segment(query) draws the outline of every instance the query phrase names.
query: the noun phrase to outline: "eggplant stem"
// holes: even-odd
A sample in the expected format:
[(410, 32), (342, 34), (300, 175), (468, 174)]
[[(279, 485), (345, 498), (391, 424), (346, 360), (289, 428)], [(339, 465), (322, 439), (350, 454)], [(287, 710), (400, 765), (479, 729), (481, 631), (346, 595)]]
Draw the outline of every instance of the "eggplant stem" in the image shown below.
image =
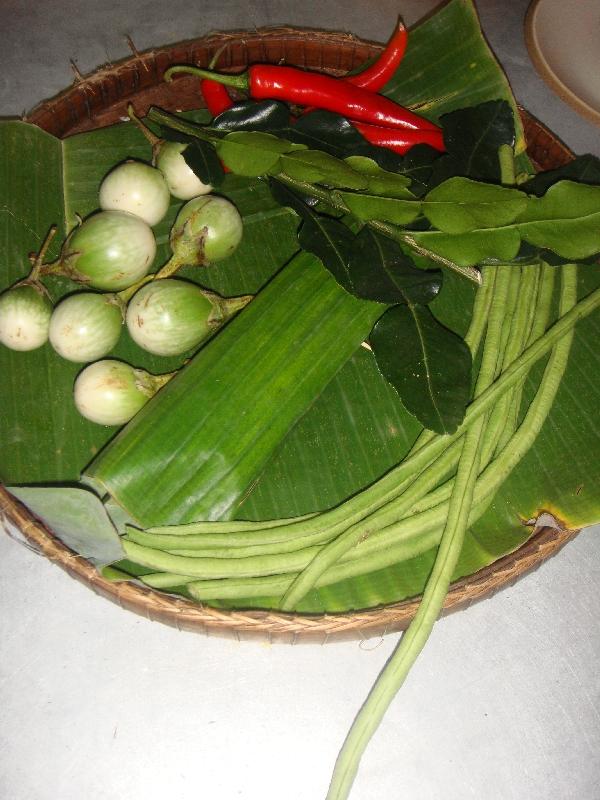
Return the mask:
[(142, 121), (136, 114), (132, 104), (130, 102), (127, 107), (127, 113), (129, 118), (142, 133), (147, 140), (152, 146), (154, 148), (161, 142), (160, 138), (155, 135)]
[(48, 231), (40, 249), (33, 259), (33, 266), (29, 275), (28, 280), (32, 282), (36, 282), (42, 273), (43, 274), (42, 270), (44, 259), (51, 244), (57, 232), (57, 225), (52, 225)]

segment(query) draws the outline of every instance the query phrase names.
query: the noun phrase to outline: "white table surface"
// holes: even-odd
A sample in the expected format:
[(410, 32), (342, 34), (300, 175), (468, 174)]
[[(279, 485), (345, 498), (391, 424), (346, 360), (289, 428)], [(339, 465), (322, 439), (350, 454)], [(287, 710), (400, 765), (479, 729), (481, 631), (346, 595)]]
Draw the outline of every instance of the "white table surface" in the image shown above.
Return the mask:
[[(120, 610), (7, 536), (0, 536), (0, 797), (15, 800), (236, 800), (317, 800), (324, 797), (335, 758), (349, 726), (398, 637), (337, 644), (292, 646), (239, 642), (180, 632)], [(464, 800), (598, 800), (600, 796), (600, 526), (588, 529), (539, 570), (493, 598), (441, 621), (366, 752), (352, 794), (352, 800)], [(281, 0), (207, 0), (203, 3), (61, 0), (43, 3), (2, 0), (0, 116), (15, 116), (72, 82), (71, 58), (83, 73), (129, 54), (124, 35), (129, 33), (139, 50), (219, 30), (286, 24), (347, 30), (366, 38), (385, 41), (399, 11), (410, 24), (437, 4), (426, 0), (333, 3)], [(534, 72), (522, 36), (527, 0), (477, 2), (486, 35), (509, 76), (518, 100), (576, 151), (600, 154), (600, 131), (559, 100)]]

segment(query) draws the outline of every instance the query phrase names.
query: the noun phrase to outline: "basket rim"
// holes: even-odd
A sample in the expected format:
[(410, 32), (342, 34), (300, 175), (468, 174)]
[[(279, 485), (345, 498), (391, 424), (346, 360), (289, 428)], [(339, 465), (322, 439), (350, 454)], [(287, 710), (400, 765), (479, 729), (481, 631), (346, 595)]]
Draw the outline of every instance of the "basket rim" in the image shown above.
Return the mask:
[[(337, 613), (301, 614), (253, 609), (219, 609), (155, 590), (135, 582), (111, 582), (103, 578), (92, 563), (68, 547), (15, 497), (0, 484), (0, 521), (9, 537), (11, 524), (19, 531), (28, 546), (104, 597), (153, 621), (160, 621), (182, 630), (195, 630), (207, 634), (232, 635), (237, 638), (248, 638), (255, 634), (272, 642), (283, 641), (294, 643), (305, 640), (323, 643), (345, 639), (365, 639), (405, 629), (414, 615), (419, 603), (419, 597), (369, 609)], [(520, 548), (472, 574), (452, 583), (444, 604), (443, 615), (465, 608), (475, 602), (489, 597), (535, 569), (557, 552), (579, 533), (579, 529), (541, 527)]]
[[(41, 101), (22, 116), (22, 121), (38, 125), (44, 129), (44, 122), (54, 115), (56, 108), (67, 98), (75, 92), (84, 94), (91, 91), (108, 78), (113, 78), (136, 68), (151, 73), (158, 61), (164, 69), (174, 63), (181, 63), (181, 59), (171, 57), (174, 52), (186, 52), (197, 56), (189, 60), (199, 66), (208, 67), (210, 60), (226, 42), (242, 42), (248, 50), (253, 45), (272, 41), (329, 44), (335, 47), (352, 48), (360, 53), (360, 62), (375, 55), (383, 49), (384, 44), (358, 37), (348, 31), (328, 31), (316, 28), (275, 25), (249, 29), (245, 28), (223, 31), (213, 31), (201, 37), (186, 39), (169, 44), (138, 51), (131, 39), (126, 38), (133, 55), (114, 61), (104, 63), (84, 76), (75, 65), (71, 65), (75, 76), (72, 84), (51, 97)], [(221, 55), (220, 68), (225, 72), (241, 67), (241, 63), (236, 67), (224, 60)], [(320, 65), (332, 72), (341, 71)]]
[[(303, 614), (256, 610), (219, 609), (151, 589), (135, 582), (113, 583), (103, 578), (92, 563), (70, 549), (0, 483), (0, 520), (6, 532), (11, 536), (11, 526), (21, 534), (26, 544), (100, 595), (135, 613), (180, 629), (241, 639), (259, 638), (282, 643), (339, 641), (345, 639), (364, 639), (406, 629), (416, 611), (419, 597), (369, 609), (339, 613)], [(383, 45), (340, 32), (282, 26), (215, 33), (139, 53), (132, 44), (133, 56), (100, 67), (87, 76), (77, 75), (74, 84), (53, 97), (36, 105), (23, 119), (47, 130), (59, 108), (72, 98), (113, 85), (115, 75), (154, 69), (178, 58), (182, 48), (198, 53), (199, 59), (208, 61), (225, 40), (236, 41), (243, 40), (245, 46), (292, 42), (300, 43), (315, 42), (340, 49), (352, 47), (352, 56), (364, 60), (380, 51)], [(514, 583), (556, 553), (578, 533), (578, 529), (558, 529), (545, 527), (538, 530), (518, 549), (452, 584), (444, 605), (443, 614), (457, 611)], [(564, 162), (573, 157), (570, 151), (556, 136), (524, 110), (520, 109), (525, 126), (535, 133), (537, 151), (530, 154), (534, 162), (543, 161), (548, 151)], [(86, 103), (87, 122), (93, 123), (93, 109)], [(230, 62), (224, 69), (237, 68)]]

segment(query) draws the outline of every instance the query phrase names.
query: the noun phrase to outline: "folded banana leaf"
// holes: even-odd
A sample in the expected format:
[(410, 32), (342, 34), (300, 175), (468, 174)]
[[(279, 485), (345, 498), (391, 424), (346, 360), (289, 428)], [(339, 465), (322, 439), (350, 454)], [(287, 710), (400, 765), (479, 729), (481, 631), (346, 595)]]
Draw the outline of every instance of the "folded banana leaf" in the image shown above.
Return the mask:
[(85, 476), (100, 484), (138, 524), (147, 526), (233, 518), (241, 501), (248, 494), (281, 441), (362, 342), (387, 306), (358, 299), (343, 290), (315, 256), (303, 251), (293, 258), (219, 334), (210, 340), (166, 386), (154, 396), (85, 471)]

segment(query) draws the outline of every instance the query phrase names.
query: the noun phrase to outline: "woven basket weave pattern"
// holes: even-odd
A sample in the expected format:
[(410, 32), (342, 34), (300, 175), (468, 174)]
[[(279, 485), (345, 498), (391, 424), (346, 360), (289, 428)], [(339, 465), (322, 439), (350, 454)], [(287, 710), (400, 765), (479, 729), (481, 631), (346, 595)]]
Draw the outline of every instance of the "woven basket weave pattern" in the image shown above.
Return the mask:
[[(381, 46), (343, 34), (281, 28), (258, 31), (219, 34), (150, 51), (102, 68), (89, 77), (78, 76), (73, 86), (54, 98), (37, 106), (26, 119), (59, 137), (112, 124), (125, 117), (128, 103), (132, 102), (138, 114), (143, 115), (152, 104), (174, 112), (199, 107), (198, 79), (187, 76), (178, 78), (170, 85), (162, 81), (163, 72), (175, 62), (206, 66), (222, 45), (228, 43), (219, 60), (219, 69), (237, 71), (254, 62), (286, 63), (339, 75), (353, 69), (380, 51)], [(416, 611), (417, 599), (365, 611), (311, 616), (262, 611), (226, 611), (215, 609), (129, 583), (111, 583), (103, 579), (89, 562), (67, 548), (10, 494), (0, 486), (0, 516), (9, 532), (11, 525), (20, 531), (28, 545), (102, 596), (137, 614), (185, 630), (240, 639), (255, 638), (291, 644), (298, 642), (325, 643), (332, 640), (367, 638), (405, 629)], [(452, 585), (445, 604), (445, 613), (459, 609), (492, 594), (538, 566), (574, 536), (577, 532), (541, 529), (519, 551)], [(548, 168), (563, 164), (572, 157), (568, 150), (543, 126), (522, 112), (529, 155), (537, 166)]]

